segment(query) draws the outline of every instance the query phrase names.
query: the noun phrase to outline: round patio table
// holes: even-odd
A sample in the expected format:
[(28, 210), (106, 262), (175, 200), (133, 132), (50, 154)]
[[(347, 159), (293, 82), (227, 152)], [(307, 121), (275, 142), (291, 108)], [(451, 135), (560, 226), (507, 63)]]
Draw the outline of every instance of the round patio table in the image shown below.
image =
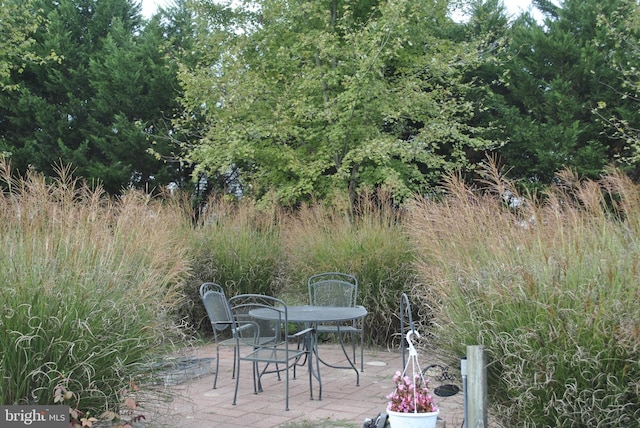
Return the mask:
[[(322, 323), (335, 323), (337, 326), (337, 336), (339, 337), (341, 348), (347, 360), (349, 366), (338, 366), (329, 364), (321, 359), (318, 354), (317, 340), (312, 344), (304, 344), (309, 347), (318, 360), (328, 367), (342, 369), (353, 369), (356, 374), (356, 385), (359, 386), (359, 372), (354, 361), (352, 361), (345, 347), (340, 330), (340, 323), (364, 318), (368, 313), (364, 306), (344, 307), (321, 306), (305, 305), (298, 306), (287, 306), (287, 318), (289, 322), (302, 323), (309, 327)], [(277, 320), (279, 315), (275, 310), (266, 309), (255, 309), (250, 311), (250, 315), (258, 319), (273, 320)], [(322, 396), (322, 384), (320, 378), (319, 365), (316, 372), (318, 373), (313, 375), (318, 379), (320, 387), (319, 392), (319, 400)], [(311, 362), (308, 369), (313, 370)]]

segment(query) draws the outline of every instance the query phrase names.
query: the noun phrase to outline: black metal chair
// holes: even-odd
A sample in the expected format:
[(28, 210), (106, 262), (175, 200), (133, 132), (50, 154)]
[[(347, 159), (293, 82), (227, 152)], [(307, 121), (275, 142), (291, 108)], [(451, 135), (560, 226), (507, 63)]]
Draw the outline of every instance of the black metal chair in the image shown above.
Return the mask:
[[(232, 375), (232, 379), (235, 378), (236, 370), (236, 351), (237, 353), (236, 342), (232, 331), (233, 325), (233, 321), (230, 307), (223, 289), (220, 285), (212, 282), (206, 282), (201, 285), (199, 290), (201, 299), (203, 303), (212, 326), (216, 348), (216, 364), (213, 388), (216, 389), (219, 369), (220, 346), (232, 346), (234, 350), (234, 362)], [(229, 332), (227, 338), (223, 338), (225, 329)]]
[[(285, 373), (285, 410), (289, 410), (289, 391), (290, 369), (302, 358), (310, 358), (311, 346), (306, 346), (298, 349), (290, 342), (297, 341), (306, 336), (309, 343), (313, 343), (314, 338), (307, 337), (314, 334), (314, 328), (307, 328), (289, 335), (289, 325), (287, 306), (282, 300), (269, 296), (253, 294), (241, 294), (228, 299), (234, 321), (234, 333), (236, 341), (237, 355), (237, 362), (236, 383), (233, 404), (236, 405), (240, 376), (240, 365), (242, 361), (252, 362), (254, 389), (255, 394), (262, 392), (262, 386), (261, 377), (267, 373)], [(309, 374), (309, 386), (311, 399), (313, 399), (312, 380), (312, 373), (310, 369)], [(265, 363), (264, 369), (260, 370), (259, 363)], [(275, 370), (268, 370), (271, 364), (275, 365)]]
[[(320, 306), (355, 307), (357, 303), (358, 283), (357, 278), (353, 275), (337, 272), (325, 272), (311, 276), (308, 280), (309, 301), (311, 305)], [(363, 319), (351, 321), (348, 325), (324, 324), (317, 325), (317, 333), (350, 333), (353, 351), (353, 360), (355, 363), (356, 355), (356, 336), (359, 335), (360, 343), (360, 358), (361, 372), (364, 368), (364, 360), (363, 356), (364, 346), (364, 336)]]

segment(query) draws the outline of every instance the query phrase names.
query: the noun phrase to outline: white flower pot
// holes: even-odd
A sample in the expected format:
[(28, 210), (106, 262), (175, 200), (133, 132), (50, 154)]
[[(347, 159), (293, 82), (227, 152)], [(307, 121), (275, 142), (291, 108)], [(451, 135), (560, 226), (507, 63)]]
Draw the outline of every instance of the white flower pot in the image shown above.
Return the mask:
[(390, 410), (386, 410), (388, 415), (391, 428), (435, 428), (439, 411), (424, 413), (411, 413), (395, 412)]

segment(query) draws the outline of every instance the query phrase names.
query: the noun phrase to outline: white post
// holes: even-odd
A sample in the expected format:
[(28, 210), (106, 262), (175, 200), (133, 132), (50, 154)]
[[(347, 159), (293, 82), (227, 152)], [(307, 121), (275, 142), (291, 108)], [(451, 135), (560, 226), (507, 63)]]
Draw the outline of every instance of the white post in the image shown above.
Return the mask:
[(467, 378), (468, 374), (467, 363), (467, 357), (465, 356), (461, 358), (460, 366), (461, 368), (462, 381), (463, 393), (463, 402), (464, 410), (463, 419), (465, 428), (468, 426), (468, 409), (467, 404), (468, 400), (467, 395)]
[(465, 419), (465, 428), (487, 428), (487, 408), (488, 400), (487, 395), (488, 391), (486, 369), (486, 354), (483, 346), (478, 345), (476, 346), (467, 346), (467, 397), (468, 401), (467, 405), (468, 421)]

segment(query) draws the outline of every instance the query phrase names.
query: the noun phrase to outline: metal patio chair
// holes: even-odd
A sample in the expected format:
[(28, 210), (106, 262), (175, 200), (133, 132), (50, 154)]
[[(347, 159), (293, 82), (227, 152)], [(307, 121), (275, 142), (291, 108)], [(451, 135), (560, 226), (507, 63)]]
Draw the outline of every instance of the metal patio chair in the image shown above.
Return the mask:
[[(235, 338), (233, 336), (233, 320), (229, 304), (223, 289), (220, 285), (212, 282), (206, 282), (201, 285), (199, 290), (201, 299), (203, 303), (212, 326), (216, 348), (216, 364), (213, 388), (216, 389), (219, 370), (220, 346), (232, 346), (234, 351), (234, 362), (232, 376), (232, 380), (236, 376), (236, 355), (237, 351)], [(225, 336), (225, 329), (228, 333)]]
[[(236, 383), (233, 404), (236, 405), (240, 378), (240, 364), (244, 361), (251, 362), (253, 373), (254, 390), (256, 394), (262, 392), (262, 376), (268, 373), (277, 373), (279, 378), (281, 373), (284, 373), (285, 383), (285, 410), (289, 411), (289, 383), (291, 370), (302, 357), (311, 358), (309, 354), (313, 348), (314, 328), (306, 328), (293, 334), (289, 333), (290, 324), (288, 318), (287, 306), (282, 300), (269, 296), (253, 294), (241, 294), (228, 299), (235, 324), (234, 334), (236, 339), (237, 359)], [(296, 349), (293, 342), (305, 337), (311, 345)], [(311, 399), (313, 399), (312, 380), (312, 373), (309, 369), (309, 386)], [(260, 369), (260, 363), (264, 363), (264, 368)], [(271, 364), (276, 367), (270, 370)]]
[[(354, 275), (338, 272), (326, 272), (313, 275), (308, 280), (309, 301), (312, 306), (323, 306), (356, 307), (358, 288), (358, 280)], [(351, 337), (354, 363), (356, 358), (356, 336), (359, 336), (360, 346), (360, 360), (361, 372), (364, 368), (364, 335), (363, 320), (359, 319), (345, 324), (321, 324), (317, 326), (317, 333), (328, 333), (337, 334), (348, 333)]]

